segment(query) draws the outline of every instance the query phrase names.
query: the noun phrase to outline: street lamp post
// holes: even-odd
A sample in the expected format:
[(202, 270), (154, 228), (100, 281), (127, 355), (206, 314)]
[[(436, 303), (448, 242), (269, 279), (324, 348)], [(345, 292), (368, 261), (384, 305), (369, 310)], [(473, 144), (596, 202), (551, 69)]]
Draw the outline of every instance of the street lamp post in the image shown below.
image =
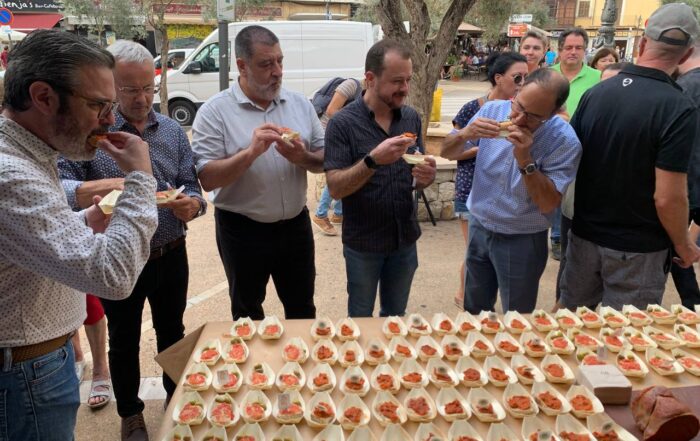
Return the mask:
[(598, 35), (593, 43), (593, 47), (596, 49), (603, 47), (614, 49), (615, 45), (614, 41), (615, 33), (615, 23), (617, 16), (616, 0), (605, 0), (605, 2), (601, 17), (601, 26), (598, 31)]

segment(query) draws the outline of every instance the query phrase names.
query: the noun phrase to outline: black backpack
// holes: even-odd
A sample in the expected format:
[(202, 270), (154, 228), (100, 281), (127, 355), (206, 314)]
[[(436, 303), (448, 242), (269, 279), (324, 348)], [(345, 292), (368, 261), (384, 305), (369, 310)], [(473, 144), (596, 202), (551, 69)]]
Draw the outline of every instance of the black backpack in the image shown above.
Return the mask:
[[(347, 79), (341, 77), (337, 77), (330, 80), (315, 93), (312, 98), (311, 101), (315, 109), (318, 116), (321, 117), (331, 101), (337, 87)], [(345, 104), (346, 105), (353, 101), (361, 95), (362, 90), (359, 81), (355, 79), (353, 79), (357, 84), (357, 92), (355, 96), (348, 98)]]

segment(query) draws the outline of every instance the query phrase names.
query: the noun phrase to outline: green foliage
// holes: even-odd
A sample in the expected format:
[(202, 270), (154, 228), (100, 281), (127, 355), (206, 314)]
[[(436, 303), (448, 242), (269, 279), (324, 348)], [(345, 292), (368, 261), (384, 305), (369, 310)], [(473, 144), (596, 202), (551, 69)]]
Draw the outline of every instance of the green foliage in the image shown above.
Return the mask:
[(474, 7), (467, 15), (465, 19), (468, 23), (481, 27), (484, 31), (482, 38), (491, 43), (497, 43), (501, 34), (505, 32), (512, 14), (533, 14), (533, 20), (532, 25), (543, 28), (550, 24), (549, 10), (546, 4), (540, 0), (479, 0)]
[(145, 30), (143, 24), (143, 20), (135, 17), (137, 8), (132, 0), (63, 0), (63, 13), (76, 16), (80, 19), (85, 19), (92, 24), (87, 26), (91, 32), (95, 34), (99, 39), (100, 44), (105, 44), (102, 36), (106, 26), (109, 25), (118, 38), (131, 38), (145, 34)]

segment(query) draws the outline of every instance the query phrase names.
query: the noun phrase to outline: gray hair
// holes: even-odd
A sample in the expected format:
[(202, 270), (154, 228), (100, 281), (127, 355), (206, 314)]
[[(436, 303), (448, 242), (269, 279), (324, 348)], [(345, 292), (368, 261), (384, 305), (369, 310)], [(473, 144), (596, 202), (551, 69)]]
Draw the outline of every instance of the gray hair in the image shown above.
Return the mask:
[(67, 96), (80, 87), (79, 80), (79, 71), (85, 67), (101, 67), (114, 69), (114, 58), (110, 53), (84, 38), (69, 32), (53, 30), (36, 30), (15, 45), (8, 57), (8, 65), (4, 78), (4, 95), (3, 106), (15, 111), (25, 111), (29, 109), (31, 98), (29, 91), (31, 84), (40, 81), (49, 84), (59, 96), (62, 106), (65, 106)]
[(147, 61), (153, 63), (153, 55), (142, 45), (133, 41), (123, 40), (117, 40), (116, 42), (110, 45), (107, 49), (114, 57), (117, 62), (134, 63), (140, 64)]
[(273, 46), (279, 43), (278, 37), (271, 31), (263, 26), (255, 25), (244, 27), (236, 36), (234, 44), (235, 55), (236, 57), (247, 61), (251, 59), (253, 55), (253, 45), (256, 43), (263, 44), (267, 46)]

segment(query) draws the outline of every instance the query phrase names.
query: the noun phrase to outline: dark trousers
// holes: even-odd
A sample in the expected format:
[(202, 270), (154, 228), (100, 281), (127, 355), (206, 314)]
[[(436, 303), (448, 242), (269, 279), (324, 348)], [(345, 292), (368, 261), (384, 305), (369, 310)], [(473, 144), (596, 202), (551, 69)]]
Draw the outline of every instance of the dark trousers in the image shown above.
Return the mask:
[(559, 268), (556, 281), (556, 285), (555, 292), (556, 300), (558, 301), (560, 297), (560, 285), (566, 265), (566, 251), (568, 247), (568, 235), (572, 225), (572, 220), (566, 217), (562, 213), (560, 222), (561, 242), (561, 256)]
[[(681, 299), (682, 305), (694, 311), (694, 305), (700, 304), (700, 290), (693, 265), (685, 269), (674, 263), (671, 263), (671, 274), (676, 288)], [(694, 214), (691, 210), (690, 222), (695, 218), (696, 223), (699, 219), (697, 219), (698, 214), (697, 209)], [(678, 257), (674, 250), (673, 256)], [(700, 244), (700, 238), (697, 243)]]
[(291, 219), (270, 223), (257, 222), (245, 216), (216, 208), (215, 213), (217, 246), (224, 266), (228, 281), (232, 315), (234, 320), (243, 317), (249, 317), (254, 320), (261, 320), (265, 316), (262, 305), (266, 295), (266, 287), (271, 275), (287, 319), (315, 318), (316, 309), (313, 301), (315, 276), (315, 253), (313, 235), (308, 210), (305, 206), (300, 214)]
[[(109, 344), (109, 363), (117, 406), (118, 414), (123, 418), (143, 412), (144, 404), (138, 397), (140, 381), (139, 355), (143, 306), (146, 299), (150, 303), (152, 319), (157, 341), (157, 351), (161, 352), (180, 340), (184, 335), (183, 315), (185, 310), (189, 270), (185, 244), (159, 258), (149, 261), (144, 268), (130, 297), (120, 301), (102, 300), (108, 322)], [(168, 394), (173, 394), (177, 385), (164, 372), (163, 377), (164, 388)]]

